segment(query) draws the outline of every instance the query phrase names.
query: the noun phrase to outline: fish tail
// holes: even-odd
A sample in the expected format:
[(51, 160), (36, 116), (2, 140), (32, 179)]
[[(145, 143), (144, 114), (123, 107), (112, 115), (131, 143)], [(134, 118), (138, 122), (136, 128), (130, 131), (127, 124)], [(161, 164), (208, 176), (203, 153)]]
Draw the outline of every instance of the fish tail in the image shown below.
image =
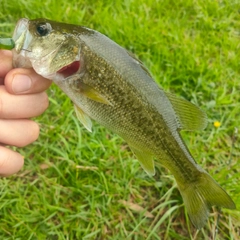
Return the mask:
[(198, 229), (202, 228), (208, 218), (209, 210), (213, 205), (230, 209), (234, 209), (236, 208), (235, 204), (230, 197), (209, 174), (205, 172), (201, 172), (198, 181), (190, 183), (181, 187), (179, 184), (179, 189), (184, 201), (187, 211), (192, 222), (194, 226)]

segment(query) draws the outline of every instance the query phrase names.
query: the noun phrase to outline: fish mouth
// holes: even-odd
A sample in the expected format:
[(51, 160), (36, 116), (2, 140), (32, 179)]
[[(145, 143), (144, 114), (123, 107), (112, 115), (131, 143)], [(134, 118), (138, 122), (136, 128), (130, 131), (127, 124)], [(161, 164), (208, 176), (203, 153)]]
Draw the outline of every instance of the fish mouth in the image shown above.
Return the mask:
[(69, 77), (73, 75), (78, 72), (78, 71), (80, 68), (80, 61), (75, 61), (71, 63), (70, 64), (63, 67), (56, 72), (61, 75), (65, 78)]

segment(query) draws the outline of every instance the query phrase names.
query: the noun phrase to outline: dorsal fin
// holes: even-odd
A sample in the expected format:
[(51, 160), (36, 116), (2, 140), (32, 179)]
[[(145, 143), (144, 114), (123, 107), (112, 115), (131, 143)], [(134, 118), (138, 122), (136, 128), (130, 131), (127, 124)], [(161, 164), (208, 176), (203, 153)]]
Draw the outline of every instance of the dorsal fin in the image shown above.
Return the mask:
[(152, 77), (148, 69), (144, 66), (143, 62), (136, 57), (136, 55), (129, 51), (127, 51), (128, 55), (134, 59), (136, 63), (140, 65), (140, 66), (149, 77)]
[(180, 129), (192, 131), (197, 130), (203, 130), (207, 125), (207, 115), (198, 107), (192, 103), (186, 100), (180, 98), (170, 93), (166, 93), (166, 94), (172, 105), (174, 110), (175, 110), (179, 123), (179, 127)]

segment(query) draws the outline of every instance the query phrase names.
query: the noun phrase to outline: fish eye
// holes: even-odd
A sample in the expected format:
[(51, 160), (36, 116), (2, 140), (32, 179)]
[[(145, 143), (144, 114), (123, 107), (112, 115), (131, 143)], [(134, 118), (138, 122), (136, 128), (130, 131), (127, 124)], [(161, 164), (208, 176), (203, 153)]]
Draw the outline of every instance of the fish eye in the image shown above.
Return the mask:
[(48, 23), (39, 23), (36, 27), (37, 34), (41, 36), (45, 36), (49, 34), (50, 33), (52, 29), (50, 24)]

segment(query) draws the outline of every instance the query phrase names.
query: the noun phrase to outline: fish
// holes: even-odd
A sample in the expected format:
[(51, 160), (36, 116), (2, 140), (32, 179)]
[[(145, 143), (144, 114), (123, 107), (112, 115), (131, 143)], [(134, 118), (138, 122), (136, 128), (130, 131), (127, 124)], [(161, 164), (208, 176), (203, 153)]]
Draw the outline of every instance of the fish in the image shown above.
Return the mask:
[(57, 22), (42, 18), (31, 20), (24, 18), (18, 21), (12, 37), (15, 43), (13, 51), (13, 63), (14, 67), (32, 68), (40, 75), (53, 81), (73, 102), (76, 114), (79, 120), (88, 131), (92, 132), (92, 119), (124, 139), (148, 175), (153, 176), (155, 172), (155, 165), (159, 164), (169, 170), (175, 179), (191, 221), (197, 229), (201, 229), (207, 221), (212, 205), (221, 208), (236, 209), (235, 203), (221, 186), (203, 169), (196, 162), (182, 138), (180, 132), (182, 130), (194, 131), (203, 130), (207, 124), (207, 115), (199, 107), (184, 99), (167, 92), (160, 88), (142, 62), (134, 55), (100, 32), (83, 26)]

